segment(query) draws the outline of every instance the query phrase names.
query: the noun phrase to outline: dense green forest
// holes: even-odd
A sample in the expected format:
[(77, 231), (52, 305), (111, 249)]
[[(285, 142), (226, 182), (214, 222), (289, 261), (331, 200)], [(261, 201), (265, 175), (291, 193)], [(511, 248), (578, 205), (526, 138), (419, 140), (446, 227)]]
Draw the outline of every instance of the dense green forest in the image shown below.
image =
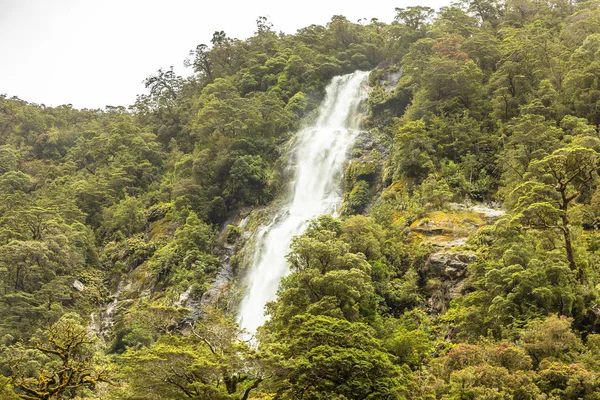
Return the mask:
[[(275, 32), (269, 20), (260, 16), (254, 36), (242, 41), (215, 31), (211, 43), (197, 45), (186, 62), (195, 73), (185, 79), (164, 68), (145, 80), (146, 91), (132, 106), (80, 111), (68, 105), (51, 108), (0, 95), (0, 399), (240, 399), (600, 399), (600, 1), (470, 0), (436, 11), (424, 6), (397, 8), (393, 23), (353, 21), (335, 15), (326, 26), (312, 25), (290, 35)], [(293, 272), (281, 282), (278, 300), (268, 305), (269, 321), (259, 330), (257, 342), (248, 342), (233, 319), (241, 288), (231, 282), (210, 302), (202, 300), (224, 261), (227, 248), (234, 250), (227, 258), (238, 280), (245, 273), (243, 243), (284, 188), (286, 146), (300, 126), (313, 118), (332, 76), (368, 69), (370, 91), (363, 120), (364, 132), (344, 175), (342, 218), (320, 217), (292, 245), (288, 259)], [(250, 214), (250, 225), (235, 227), (236, 216)]]

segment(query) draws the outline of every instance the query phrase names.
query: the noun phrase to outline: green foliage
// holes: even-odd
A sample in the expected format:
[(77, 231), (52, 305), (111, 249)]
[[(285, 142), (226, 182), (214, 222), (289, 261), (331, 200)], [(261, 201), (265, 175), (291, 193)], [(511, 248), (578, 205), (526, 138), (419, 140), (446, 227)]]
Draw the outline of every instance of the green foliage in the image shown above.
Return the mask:
[(367, 181), (361, 180), (356, 182), (351, 191), (347, 195), (344, 204), (343, 208), (343, 212), (345, 215), (349, 215), (358, 213), (362, 212), (369, 202), (370, 196), (369, 185)]
[(18, 166), (18, 162), (20, 157), (19, 152), (13, 147), (9, 145), (0, 146), (0, 176), (8, 172), (16, 170)]
[(229, 184), (224, 193), (234, 201), (247, 205), (254, 205), (263, 203), (269, 198), (267, 193), (268, 177), (266, 171), (266, 165), (263, 161), (260, 156), (242, 156), (234, 162), (229, 172), (230, 179)]
[(430, 175), (421, 183), (421, 198), (424, 203), (426, 208), (435, 209), (439, 209), (452, 199), (452, 192), (446, 182), (437, 180), (434, 175)]
[[(284, 399), (296, 399), (344, 398), (353, 399), (397, 399), (402, 398), (407, 373), (392, 363), (389, 357), (382, 349), (380, 341), (376, 339), (373, 329), (364, 324), (351, 322), (333, 317), (298, 314), (291, 319), (287, 328), (265, 338), (267, 350), (274, 357), (278, 391)], [(308, 386), (311, 390), (305, 391)]]
[(214, 242), (214, 233), (209, 225), (200, 220), (196, 214), (192, 212), (188, 216), (184, 225), (175, 232), (175, 239), (156, 251), (149, 260), (149, 264), (157, 282), (163, 285), (167, 284), (176, 286), (194, 282), (199, 283), (204, 282), (211, 274), (217, 270), (218, 259), (210, 253)]
[[(277, 33), (267, 18), (258, 17), (256, 34), (247, 40), (230, 39), (224, 31), (215, 32), (209, 44), (198, 44), (187, 62), (195, 72), (186, 79), (162, 68), (144, 81), (147, 90), (130, 109), (76, 110), (69, 106), (47, 107), (0, 95), (0, 398), (213, 399), (279, 398), (284, 399), (597, 399), (600, 392), (600, 310), (598, 154), (600, 13), (597, 2), (552, 2), (472, 0), (435, 10), (422, 6), (398, 8), (393, 22), (352, 22), (338, 14), (324, 26), (311, 25), (292, 35)], [(218, 310), (203, 310), (194, 325), (185, 306), (197, 305), (220, 268), (216, 230), (239, 208), (266, 205), (280, 193), (285, 159), (281, 157), (293, 133), (312, 118), (331, 77), (359, 69), (372, 71), (364, 128), (372, 131), (345, 170), (342, 220), (324, 215), (310, 222), (306, 233), (294, 239), (288, 257), (291, 273), (281, 284), (277, 299), (266, 307), (271, 318), (258, 333), (257, 348), (248, 345), (234, 322)], [(472, 213), (457, 222), (462, 211), (448, 211), (470, 201), (503, 203), (506, 214), (492, 221)], [(225, 241), (234, 243), (242, 231), (228, 227)], [(86, 325), (99, 330), (104, 340), (99, 342)], [(230, 310), (236, 293), (221, 302)]]
[(433, 345), (427, 333), (419, 329), (410, 329), (402, 326), (395, 331), (393, 336), (386, 340), (385, 345), (386, 350), (391, 354), (396, 357), (396, 362), (400, 364), (405, 364), (413, 368), (417, 368), (423, 365), (424, 362), (433, 351)]
[(143, 347), (149, 347), (162, 335), (168, 334), (176, 328), (180, 322), (187, 314), (187, 310), (182, 308), (162, 304), (158, 301), (152, 302), (141, 300), (130, 308), (127, 314), (116, 319), (114, 329), (114, 339), (111, 347), (111, 351), (120, 353), (124, 351), (128, 348), (137, 349)]
[(371, 269), (363, 253), (351, 253), (348, 245), (340, 238), (338, 232), (330, 230), (326, 221), (322, 220), (320, 226), (313, 227), (306, 236), (295, 238), (292, 244), (292, 251), (288, 257), (293, 273), (282, 282), (277, 307), (271, 310), (273, 323), (283, 323), (293, 315), (306, 312), (319, 315), (327, 315), (346, 318), (351, 321), (357, 321), (362, 316), (372, 316), (374, 296), (370, 275)]
[(142, 202), (135, 198), (127, 196), (118, 203), (104, 210), (103, 215), (102, 230), (107, 238), (114, 239), (129, 237), (143, 230), (146, 225), (146, 213), (145, 208)]
[(543, 321), (532, 321), (527, 328), (522, 334), (521, 338), (522, 346), (532, 358), (535, 364), (539, 364), (546, 359), (566, 361), (567, 362), (572, 361), (576, 353), (581, 350), (582, 345), (580, 339), (569, 329), (572, 321), (564, 317), (558, 317), (555, 315), (551, 315)]
[(434, 168), (431, 157), (434, 151), (432, 142), (427, 136), (425, 132), (426, 126), (422, 120), (410, 122), (399, 128), (396, 139), (397, 150), (394, 155), (394, 163), (396, 166), (395, 177), (407, 176), (408, 178), (422, 179)]
[(17, 400), (20, 398), (13, 392), (12, 387), (9, 382), (9, 379), (3, 376), (1, 377), (0, 378), (0, 395), (1, 395), (3, 399), (10, 400)]
[(240, 238), (243, 233), (243, 229), (238, 227), (234, 225), (228, 224), (226, 229), (227, 229), (226, 239), (227, 243), (232, 244), (233, 244)]
[(121, 371), (122, 387), (115, 387), (111, 393), (111, 398), (120, 399), (181, 398), (221, 400), (230, 399), (247, 399), (249, 394), (262, 382), (260, 363), (256, 360), (255, 353), (248, 345), (239, 340), (243, 337), (236, 324), (217, 310), (209, 309), (205, 318), (193, 327), (188, 335), (170, 334), (162, 336), (150, 346), (137, 349), (131, 348), (123, 355), (123, 362)]
[(84, 393), (83, 389), (93, 389), (101, 382), (107, 382), (109, 378), (107, 371), (99, 365), (99, 360), (95, 359), (94, 345), (96, 338), (89, 334), (83, 326), (79, 317), (72, 314), (65, 314), (42, 334), (31, 339), (27, 345), (20, 343), (4, 348), (2, 352), (3, 367), (10, 370), (10, 382), (21, 399), (73, 398), (76, 393)]
[[(0, 326), (3, 334), (9, 333), (16, 337), (27, 337), (37, 328), (54, 322), (65, 312), (70, 309), (84, 309), (88, 306), (87, 302), (95, 300), (78, 294), (72, 285), (75, 278), (87, 281), (83, 276), (84, 264), (93, 255), (94, 249), (89, 230), (69, 213), (69, 205), (64, 203), (62, 211), (50, 204), (37, 205), (25, 205), (7, 210), (2, 217), (2, 229), (0, 233), (3, 243), (0, 247), (0, 273), (2, 290), (0, 308), (2, 319)], [(81, 217), (75, 211), (75, 217)]]
[(0, 189), (3, 194), (13, 194), (18, 191), (26, 193), (30, 191), (33, 185), (33, 181), (32, 177), (20, 171), (9, 171), (0, 176)]

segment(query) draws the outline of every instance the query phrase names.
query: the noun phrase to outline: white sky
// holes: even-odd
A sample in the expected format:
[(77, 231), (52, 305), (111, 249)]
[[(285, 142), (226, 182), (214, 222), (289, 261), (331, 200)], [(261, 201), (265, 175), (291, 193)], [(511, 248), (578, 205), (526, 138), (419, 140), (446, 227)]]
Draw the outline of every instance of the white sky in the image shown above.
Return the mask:
[(246, 0), (0, 0), (0, 92), (32, 102), (53, 106), (69, 103), (78, 108), (102, 108), (107, 105), (129, 105), (134, 102), (137, 94), (146, 92), (141, 81), (158, 69), (173, 66), (179, 74), (189, 73), (183, 66), (183, 61), (198, 43), (209, 44), (213, 31), (224, 30), (229, 37), (246, 38), (254, 34), (257, 16), (268, 16), (277, 32), (293, 33), (298, 29), (313, 24), (325, 25), (333, 15), (344, 15), (353, 23), (362, 18), (376, 18), (389, 23), (395, 15), (394, 8), (422, 4), (436, 8), (448, 4), (449, 0)]

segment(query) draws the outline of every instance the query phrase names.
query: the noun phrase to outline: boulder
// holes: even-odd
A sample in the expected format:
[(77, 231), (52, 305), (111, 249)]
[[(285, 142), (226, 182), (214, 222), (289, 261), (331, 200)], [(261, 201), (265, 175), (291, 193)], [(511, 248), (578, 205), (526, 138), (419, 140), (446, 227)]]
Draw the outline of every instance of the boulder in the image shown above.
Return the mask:
[(76, 279), (75, 279), (73, 283), (73, 286), (77, 291), (82, 292), (85, 290), (85, 285), (80, 281)]

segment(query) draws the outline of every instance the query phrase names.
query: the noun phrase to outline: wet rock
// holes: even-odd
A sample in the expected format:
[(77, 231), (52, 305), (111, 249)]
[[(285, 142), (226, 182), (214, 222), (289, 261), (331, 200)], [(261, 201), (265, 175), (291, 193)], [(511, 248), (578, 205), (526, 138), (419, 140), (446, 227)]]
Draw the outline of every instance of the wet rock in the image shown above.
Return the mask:
[(366, 131), (362, 131), (358, 136), (355, 141), (353, 148), (353, 158), (357, 158), (362, 156), (369, 155), (374, 149), (381, 157), (387, 157), (389, 154), (389, 149), (379, 140), (375, 136), (372, 132)]
[(491, 223), (493, 222), (505, 214), (504, 210), (496, 208), (492, 208), (481, 205), (477, 205), (471, 208), (472, 212), (478, 213), (483, 215), (487, 223)]
[(213, 305), (225, 297), (223, 294), (228, 292), (236, 274), (233, 258), (246, 241), (250, 235), (251, 213), (250, 209), (243, 208), (239, 210), (224, 223), (219, 235), (221, 244), (214, 249), (217, 256), (219, 257), (220, 267), (215, 277), (208, 288), (199, 299), (191, 296), (191, 287), (182, 294), (179, 300), (182, 306), (191, 310), (190, 315), (184, 318), (179, 324), (181, 329), (185, 329), (193, 324), (204, 316), (206, 307)]
[(132, 282), (125, 283), (122, 279), (118, 284), (116, 291), (111, 294), (110, 298), (112, 301), (108, 303), (97, 312), (91, 313), (90, 329), (106, 342), (110, 336), (114, 323), (114, 319), (119, 310), (131, 304), (134, 300), (130, 299), (120, 300), (123, 293), (129, 291), (132, 286)]
[(455, 238), (446, 242), (442, 242), (438, 243), (438, 246), (441, 247), (447, 248), (451, 248), (464, 245), (467, 243), (467, 237), (458, 237), (460, 238)]
[(379, 84), (383, 88), (385, 92), (392, 92), (395, 88), (399, 81), (401, 76), (401, 70), (399, 69), (396, 71), (388, 71), (384, 74), (383, 79), (380, 79)]
[(193, 287), (191, 284), (184, 292), (180, 294), (179, 299), (175, 302), (175, 306), (180, 307), (185, 307), (185, 306), (190, 298), (190, 297)]
[(434, 249), (420, 271), (421, 278), (426, 282), (428, 295), (428, 312), (432, 314), (440, 314), (445, 312), (451, 300), (464, 293), (466, 280), (468, 273), (468, 266), (477, 260), (477, 255), (464, 250), (461, 246), (466, 246), (469, 236), (480, 227), (492, 222), (505, 213), (498, 207), (480, 204), (474, 205), (452, 203), (448, 205), (449, 210), (431, 212), (424, 217), (416, 221), (409, 227), (415, 239), (420, 243), (429, 245)]
[[(233, 243), (225, 242), (216, 250), (221, 266), (215, 277), (208, 288), (199, 299), (195, 298), (191, 296), (191, 285), (185, 292), (180, 295), (179, 302), (180, 306), (190, 309), (191, 313), (182, 320), (179, 324), (179, 329), (187, 329), (186, 327), (192, 326), (195, 322), (204, 317), (206, 307), (213, 305), (218, 302), (222, 295), (233, 280), (235, 275), (232, 263), (232, 258), (236, 252), (240, 241), (245, 233), (238, 227), (231, 225), (240, 230), (241, 234), (236, 236)], [(247, 226), (247, 218), (245, 223)]]
[(437, 222), (427, 219), (423, 219), (416, 221), (410, 226), (410, 230), (414, 232), (422, 233), (428, 235), (441, 235), (445, 233), (452, 232), (454, 228), (453, 226), (448, 224), (445, 222)]
[(354, 149), (357, 150), (365, 151), (369, 151), (373, 149), (375, 145), (374, 142), (373, 137), (366, 132), (362, 132), (357, 138), (354, 145)]
[(378, 84), (387, 92), (391, 92), (394, 90), (398, 83), (402, 74), (402, 68), (397, 65), (393, 60), (385, 60), (379, 63), (376, 68), (378, 71)]
[(250, 214), (249, 214), (241, 220), (238, 225), (239, 228), (241, 229), (245, 229), (247, 226), (250, 219)]

